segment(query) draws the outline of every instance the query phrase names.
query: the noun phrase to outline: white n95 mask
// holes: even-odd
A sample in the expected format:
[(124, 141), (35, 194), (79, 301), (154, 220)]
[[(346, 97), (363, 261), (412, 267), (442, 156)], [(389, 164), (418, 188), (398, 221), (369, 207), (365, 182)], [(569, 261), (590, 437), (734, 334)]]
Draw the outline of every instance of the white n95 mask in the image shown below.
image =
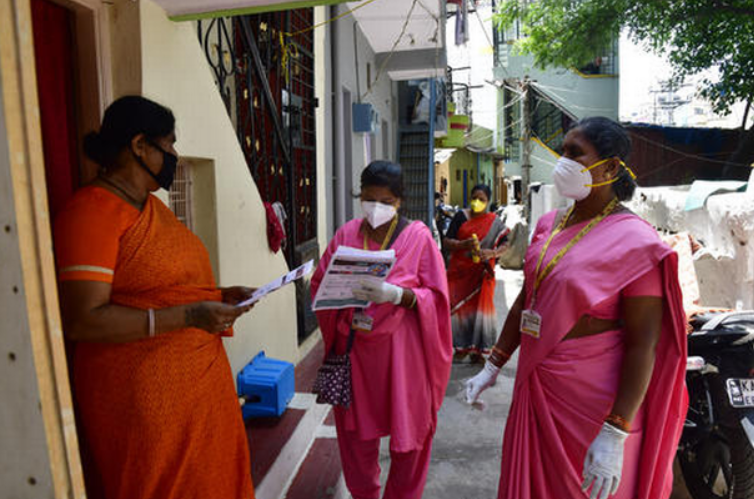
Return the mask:
[(557, 160), (553, 173), (553, 177), (554, 183), (558, 191), (561, 196), (579, 201), (583, 200), (590, 194), (593, 180), (588, 168), (578, 162), (563, 156)]
[(361, 204), (362, 210), (365, 218), (373, 229), (375, 229), (390, 221), (395, 217), (397, 210), (395, 206), (373, 201), (362, 201)]

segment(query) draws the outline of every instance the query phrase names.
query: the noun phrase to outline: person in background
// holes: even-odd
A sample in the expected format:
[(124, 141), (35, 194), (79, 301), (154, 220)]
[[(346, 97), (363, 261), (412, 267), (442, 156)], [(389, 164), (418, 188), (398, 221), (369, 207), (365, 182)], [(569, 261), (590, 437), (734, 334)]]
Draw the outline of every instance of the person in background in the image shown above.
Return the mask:
[(457, 213), (450, 224), (443, 243), (445, 248), (450, 254), (448, 270), (454, 348), (458, 359), (469, 355), (471, 361), (475, 363), (483, 360), (482, 354), (486, 354), (494, 343), (497, 333), (496, 309), (494, 304), (495, 286), (495, 267), (497, 258), (506, 250), (506, 238), (508, 230), (500, 218), (495, 214), (488, 211), (491, 192), (488, 186), (481, 184), (474, 187), (471, 193), (470, 207)]
[(393, 249), (396, 255), (396, 262), (386, 281), (378, 286), (363, 284), (354, 290), (355, 297), (372, 303), (366, 309), (320, 310), (317, 314), (327, 353), (334, 349), (338, 355), (344, 355), (351, 328), (356, 330), (350, 357), (352, 365), (352, 401), (349, 408), (333, 407), (345, 482), (354, 499), (380, 499), (379, 451), (381, 438), (390, 436), (391, 464), (383, 499), (420, 499), (425, 485), (434, 434), (437, 426), (437, 413), (442, 403), (449, 378), (452, 358), (452, 343), (447, 286), (442, 258), (427, 226), (419, 221), (410, 222), (397, 214), (404, 196), (401, 165), (384, 161), (374, 161), (361, 174), (361, 201), (364, 218), (350, 221), (337, 231), (320, 261), (311, 283), (312, 297), (316, 294), (331, 259), (339, 245), (370, 250)]
[(250, 296), (253, 288), (217, 288), (205, 247), (151, 191), (171, 188), (178, 160), (175, 148), (175, 118), (170, 110), (141, 96), (126, 96), (115, 101), (106, 110), (100, 131), (85, 136), (84, 152), (103, 168), (93, 183), (77, 191), (55, 221), (54, 232), (64, 333), (73, 346), (73, 392), (82, 434), (88, 495), (96, 499), (177, 499), (219, 497), (231, 499), (253, 499), (248, 443), (231, 372), (221, 336), (231, 334), (235, 320), (251, 308), (234, 305)]
[(562, 156), (554, 169), (554, 182), (560, 194), (576, 202), (570, 209), (551, 212), (539, 220), (526, 256), (524, 287), (507, 317), (502, 333), (482, 371), (467, 382), (467, 402), (474, 403), (481, 392), (493, 384), (501, 368), (520, 346), (513, 400), (505, 429), (498, 499), (607, 499), (668, 499), (672, 488), (672, 465), (689, 402), (685, 388), (686, 342), (685, 318), (678, 278), (678, 255), (662, 242), (654, 229), (620, 203), (631, 198), (637, 185), (626, 163), (630, 150), (629, 134), (621, 125), (607, 118), (589, 117), (575, 124), (565, 137)]

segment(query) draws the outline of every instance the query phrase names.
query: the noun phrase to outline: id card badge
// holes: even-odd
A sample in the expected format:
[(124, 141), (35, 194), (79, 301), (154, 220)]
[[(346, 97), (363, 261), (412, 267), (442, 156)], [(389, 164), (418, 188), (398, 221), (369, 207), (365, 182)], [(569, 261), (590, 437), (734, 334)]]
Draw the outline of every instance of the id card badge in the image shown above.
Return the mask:
[(522, 313), (520, 327), (521, 332), (539, 340), (541, 331), (542, 319), (541, 315), (533, 310), (524, 310)]
[(373, 318), (364, 312), (362, 311), (355, 311), (353, 317), (352, 324), (352, 328), (364, 332), (371, 332), (373, 325)]

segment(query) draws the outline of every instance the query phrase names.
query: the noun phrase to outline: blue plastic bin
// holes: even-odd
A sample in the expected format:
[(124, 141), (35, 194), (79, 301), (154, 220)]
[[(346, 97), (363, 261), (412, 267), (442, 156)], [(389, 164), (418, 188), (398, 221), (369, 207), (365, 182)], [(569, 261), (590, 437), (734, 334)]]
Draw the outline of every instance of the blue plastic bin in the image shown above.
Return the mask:
[(260, 351), (252, 360), (238, 375), (237, 382), (239, 397), (244, 397), (247, 401), (242, 407), (243, 418), (282, 415), (295, 392), (295, 386), (294, 367), (292, 363), (266, 357), (264, 351)]

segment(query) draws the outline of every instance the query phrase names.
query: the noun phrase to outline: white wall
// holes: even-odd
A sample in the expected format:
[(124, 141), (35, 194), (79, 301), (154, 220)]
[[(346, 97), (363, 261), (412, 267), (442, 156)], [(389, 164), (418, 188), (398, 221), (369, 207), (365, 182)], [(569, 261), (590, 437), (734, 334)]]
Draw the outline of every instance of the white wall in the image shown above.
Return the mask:
[[(220, 286), (240, 285), (259, 286), (288, 271), (282, 252), (272, 255), (267, 245), (265, 214), (260, 196), (248, 169), (234, 130), (213, 79), (192, 23), (176, 23), (168, 20), (163, 10), (150, 0), (143, 0), (141, 4), (143, 94), (171, 108), (176, 115), (178, 140), (176, 147), (180, 154), (213, 161), (215, 172), (219, 281)], [(289, 286), (262, 300), (249, 314), (237, 321), (234, 338), (225, 341), (234, 375), (260, 350), (266, 350), (266, 355), (296, 362), (298, 353), (295, 296), (294, 288)]]
[[(335, 216), (332, 200), (334, 195), (333, 171), (334, 157), (332, 117), (333, 103), (332, 66), (330, 25), (326, 25), (314, 31), (315, 93), (320, 105), (316, 110), (316, 118), (317, 178), (317, 236), (321, 252), (323, 251), (334, 232)], [(315, 25), (326, 20), (329, 15), (329, 7), (314, 7), (314, 21)]]
[(696, 253), (694, 262), (700, 288), (702, 306), (735, 308), (738, 304), (747, 309), (754, 309), (754, 195), (750, 193), (739, 193), (715, 195), (707, 199), (706, 207), (691, 211), (683, 211), (689, 187), (659, 187), (638, 190), (631, 207), (638, 214), (660, 229), (675, 232), (687, 231), (704, 244), (706, 250)]
[[(339, 151), (342, 145), (337, 122), (340, 118), (342, 109), (342, 87), (350, 90), (354, 102), (359, 102), (359, 95), (367, 93), (367, 64), (371, 65), (371, 76), (373, 81), (377, 75), (378, 68), (375, 62), (375, 54), (365, 36), (357, 26), (356, 42), (358, 49), (359, 84), (357, 88), (356, 60), (354, 46), (354, 29), (355, 19), (351, 16), (347, 16), (332, 24), (333, 28), (330, 42), (334, 43), (332, 65), (333, 70), (332, 89), (334, 98), (333, 114), (334, 118), (334, 141)], [(359, 180), (361, 172), (365, 166), (365, 148), (364, 133), (351, 133), (351, 156), (341, 165), (341, 156), (336, 152), (335, 157), (339, 167), (350, 169), (351, 175), (350, 185), (344, 185), (344, 179), (338, 177), (338, 188), (336, 194), (336, 202), (350, 203), (354, 217), (361, 216), (358, 200), (352, 196), (359, 193)], [(380, 122), (385, 119), (389, 125), (391, 151), (394, 151), (397, 119), (393, 113), (397, 110), (393, 103), (394, 85), (385, 71), (372, 90), (362, 101), (373, 105), (380, 114)], [(380, 132), (372, 136), (371, 140), (376, 141), (378, 159), (382, 159), (382, 137)], [(339, 14), (346, 10), (346, 5), (332, 7), (332, 14)], [(342, 170), (336, 167), (335, 174)], [(336, 220), (337, 224), (347, 220)]]

